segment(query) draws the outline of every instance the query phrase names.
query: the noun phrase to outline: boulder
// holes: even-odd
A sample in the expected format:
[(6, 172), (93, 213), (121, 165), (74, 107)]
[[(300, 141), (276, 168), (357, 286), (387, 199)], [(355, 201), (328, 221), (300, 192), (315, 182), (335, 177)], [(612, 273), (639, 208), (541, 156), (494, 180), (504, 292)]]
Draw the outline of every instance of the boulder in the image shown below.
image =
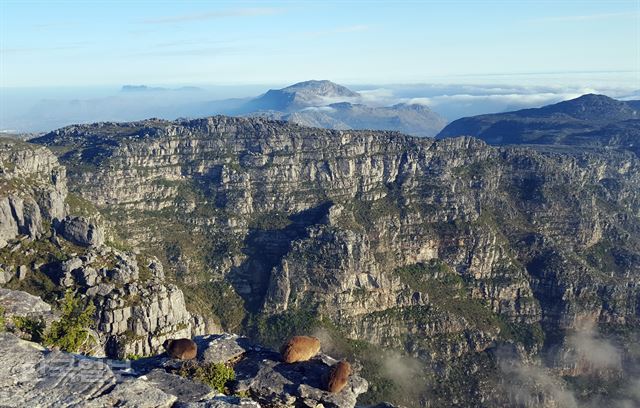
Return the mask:
[(7, 283), (12, 279), (15, 274), (8, 270), (3, 267), (0, 267), (0, 285), (3, 285)]
[(17, 270), (17, 274), (18, 280), (22, 281), (23, 280), (26, 278), (29, 271), (29, 268), (25, 265), (20, 265)]
[(159, 388), (166, 390), (170, 390), (170, 393), (178, 398), (182, 402), (195, 402), (208, 399), (215, 396), (215, 392), (208, 386), (202, 383), (198, 382), (167, 372), (163, 369), (159, 368), (154, 368), (144, 376), (150, 383)]
[(38, 297), (22, 291), (12, 290), (4, 288), (0, 288), (0, 305), (5, 311), (6, 316), (40, 317), (46, 318), (51, 315), (51, 306)]
[(84, 217), (76, 216), (67, 216), (60, 224), (58, 227), (58, 231), (64, 238), (81, 246), (100, 246), (104, 244), (104, 234), (103, 229), (94, 222)]
[(207, 363), (225, 363), (238, 360), (242, 356), (248, 351), (254, 348), (247, 339), (234, 334), (224, 333), (219, 335), (212, 335), (199, 337), (195, 339), (199, 352), (199, 359)]

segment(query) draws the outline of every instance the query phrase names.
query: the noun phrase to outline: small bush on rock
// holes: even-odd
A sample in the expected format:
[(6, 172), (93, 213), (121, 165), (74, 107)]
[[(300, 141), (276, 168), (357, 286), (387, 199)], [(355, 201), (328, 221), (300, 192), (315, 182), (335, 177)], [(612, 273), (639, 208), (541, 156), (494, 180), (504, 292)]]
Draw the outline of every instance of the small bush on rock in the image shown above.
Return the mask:
[(5, 309), (2, 307), (0, 307), (0, 332), (5, 331), (5, 318), (4, 313), (5, 315)]
[(29, 336), (29, 340), (40, 343), (42, 341), (42, 337), (46, 326), (44, 321), (42, 319), (32, 318), (20, 316), (13, 316), (13, 322), (17, 329)]
[(59, 321), (53, 322), (50, 329), (44, 336), (44, 345), (55, 347), (67, 352), (79, 352), (86, 346), (89, 339), (89, 329), (93, 323), (93, 316), (95, 312), (95, 306), (91, 303), (86, 304), (81, 298), (75, 296), (71, 291), (67, 291), (62, 302), (62, 315)]
[(178, 374), (184, 377), (192, 378), (208, 385), (213, 389), (220, 393), (224, 393), (226, 384), (235, 379), (235, 373), (232, 367), (222, 363), (198, 363), (190, 361), (184, 363), (178, 372)]

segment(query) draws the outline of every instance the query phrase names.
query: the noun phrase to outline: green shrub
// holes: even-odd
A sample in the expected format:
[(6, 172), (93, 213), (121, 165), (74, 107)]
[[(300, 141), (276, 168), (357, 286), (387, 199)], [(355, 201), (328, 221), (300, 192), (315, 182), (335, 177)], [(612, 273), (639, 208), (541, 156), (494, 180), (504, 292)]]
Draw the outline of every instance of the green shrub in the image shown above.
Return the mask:
[(53, 322), (50, 329), (44, 336), (44, 345), (57, 347), (64, 351), (71, 352), (79, 352), (83, 348), (89, 337), (88, 329), (92, 326), (95, 307), (92, 303), (87, 303), (78, 297), (75, 297), (71, 291), (67, 291), (62, 302), (62, 315), (59, 321)]
[(0, 332), (5, 331), (5, 309), (2, 307), (0, 307)]
[(85, 199), (81, 196), (77, 194), (69, 192), (64, 202), (69, 206), (69, 210), (71, 214), (84, 216), (87, 217), (91, 217), (99, 214), (99, 212), (93, 203)]
[(235, 379), (235, 373), (232, 367), (222, 363), (205, 363), (185, 362), (177, 373), (183, 377), (188, 377), (196, 380), (208, 385), (213, 389), (220, 393), (224, 393), (226, 384)]
[(256, 216), (249, 221), (249, 229), (266, 230), (280, 230), (285, 228), (289, 226), (292, 222), (286, 213), (276, 212), (269, 212), (271, 213), (266, 213)]
[(45, 328), (45, 323), (42, 319), (38, 319), (20, 316), (14, 316), (12, 319), (15, 326), (20, 330), (30, 336), (30, 340), (36, 342), (42, 342), (43, 333)]
[(447, 299), (455, 296), (459, 297), (465, 294), (463, 289), (464, 283), (462, 277), (459, 275), (445, 263), (438, 259), (432, 259), (425, 263), (418, 263), (397, 268), (394, 272), (400, 279), (404, 283), (408, 285), (413, 290), (428, 294), (434, 300), (443, 298)]
[(525, 346), (526, 350), (531, 351), (541, 347), (544, 343), (545, 337), (545, 333), (539, 323), (530, 324), (515, 322), (510, 322), (500, 315), (500, 328), (501, 330), (500, 335), (503, 340), (512, 340), (517, 343)]

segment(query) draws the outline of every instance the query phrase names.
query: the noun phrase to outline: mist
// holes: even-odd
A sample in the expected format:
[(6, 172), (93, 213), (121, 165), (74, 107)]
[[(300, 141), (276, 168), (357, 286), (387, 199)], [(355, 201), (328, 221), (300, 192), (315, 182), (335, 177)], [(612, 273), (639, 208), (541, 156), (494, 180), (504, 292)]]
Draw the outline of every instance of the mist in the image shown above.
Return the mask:
[(512, 350), (502, 349), (496, 354), (503, 379), (500, 385), (508, 404), (518, 407), (550, 407), (573, 408), (581, 407), (594, 408), (606, 405), (613, 408), (628, 408), (640, 406), (640, 362), (637, 351), (623, 349), (618, 346), (616, 336), (605, 336), (592, 319), (576, 322), (576, 328), (568, 332), (562, 344), (553, 347), (532, 361), (523, 360)]
[[(107, 121), (135, 121), (154, 117), (171, 120), (179, 118), (193, 118), (221, 114), (233, 115), (243, 113), (241, 107), (247, 101), (264, 93), (271, 88), (283, 88), (283, 84), (265, 84), (261, 85), (197, 86), (117, 86), (64, 88), (57, 87), (39, 88), (3, 88), (0, 94), (0, 131), (7, 133), (32, 133), (46, 132), (68, 125)], [(348, 102), (377, 107), (388, 106), (400, 103), (425, 105), (449, 121), (468, 116), (542, 106), (574, 98), (586, 93), (601, 93), (615, 98), (628, 99), (638, 98), (637, 90), (624, 86), (601, 86), (597, 87), (573, 86), (502, 85), (488, 84), (482, 85), (462, 84), (360, 85), (345, 85), (359, 93), (360, 97), (343, 99), (330, 98), (320, 101), (319, 107), (337, 102)]]

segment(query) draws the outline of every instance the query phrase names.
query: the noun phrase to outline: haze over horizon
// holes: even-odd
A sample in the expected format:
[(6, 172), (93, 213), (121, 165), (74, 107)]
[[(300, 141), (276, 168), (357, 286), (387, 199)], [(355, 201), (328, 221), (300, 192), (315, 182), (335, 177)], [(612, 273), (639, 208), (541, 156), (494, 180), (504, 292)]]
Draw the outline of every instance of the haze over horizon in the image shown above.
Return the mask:
[(98, 120), (94, 112), (104, 115), (104, 120), (129, 120), (155, 116), (173, 119), (179, 115), (212, 114), (217, 111), (176, 108), (166, 96), (143, 99), (150, 108), (136, 112), (143, 100), (121, 94), (123, 84), (173, 88), (188, 86), (201, 87), (203, 92), (172, 94), (175, 104), (200, 104), (232, 98), (249, 98), (308, 79), (327, 79), (363, 93), (371, 104), (417, 103), (426, 105), (450, 120), (469, 115), (540, 106), (593, 92), (624, 99), (636, 98), (640, 89), (640, 0), (620, 0), (605, 2), (581, 1), (403, 1), (390, 3), (359, 1), (318, 3), (305, 1), (258, 2), (192, 1), (178, 3), (138, 1), (128, 3), (7, 0), (0, 2), (0, 131), (42, 131), (66, 124)]

